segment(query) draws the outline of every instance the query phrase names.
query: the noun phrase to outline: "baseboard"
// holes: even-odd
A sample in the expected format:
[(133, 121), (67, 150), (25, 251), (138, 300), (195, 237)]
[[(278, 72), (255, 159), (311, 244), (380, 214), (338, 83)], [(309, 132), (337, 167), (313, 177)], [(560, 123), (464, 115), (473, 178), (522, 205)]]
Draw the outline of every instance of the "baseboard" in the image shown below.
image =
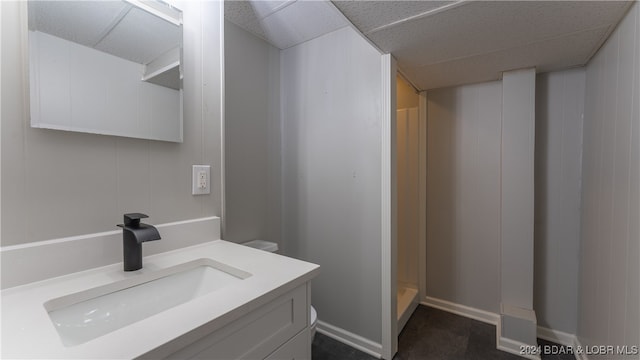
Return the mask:
[[(574, 336), (573, 341), (573, 347), (574, 351), (577, 349), (584, 349), (577, 336)], [(576, 360), (589, 360), (589, 359), (586, 353), (582, 352), (579, 355), (576, 351), (574, 354)]]
[(560, 345), (569, 346), (573, 347), (576, 339), (575, 335), (556, 330), (555, 330), (540, 326), (537, 326), (537, 337), (542, 339), (556, 343)]
[(493, 325), (498, 325), (500, 318), (498, 314), (475, 308), (455, 303), (449, 301), (426, 296), (421, 303), (423, 305), (428, 306), (452, 313), (469, 318)]
[(517, 355), (524, 358), (530, 359), (541, 360), (540, 355), (523, 354), (522, 351), (523, 347), (527, 348), (531, 348), (530, 345), (522, 343), (523, 342), (516, 341), (499, 336), (497, 336), (497, 344), (496, 348), (502, 351)]
[(382, 352), (382, 345), (338, 327), (329, 324), (322, 321), (318, 320), (317, 327), (317, 332), (332, 338), (347, 345), (373, 356), (380, 359)]
[[(496, 326), (496, 344), (498, 349), (507, 352), (528, 358), (535, 359), (540, 359), (539, 355), (528, 357), (520, 354), (521, 346), (525, 346), (526, 344), (500, 337), (500, 317), (498, 314), (436, 298), (431, 297), (427, 297), (420, 302), (420, 304), (431, 307), (476, 320)], [(574, 349), (583, 348), (575, 335), (543, 327), (538, 325), (536, 333), (537, 337), (562, 345), (570, 346)], [(576, 360), (588, 360), (587, 354), (575, 354)]]
[(545, 340), (553, 342), (566, 347), (570, 347), (574, 352), (574, 357), (578, 360), (588, 360), (587, 355), (583, 353), (579, 354), (575, 351), (578, 349), (583, 349), (576, 335), (571, 334), (564, 332), (547, 328), (546, 327), (538, 326), (537, 329), (537, 337)]
[[(3, 289), (112, 264), (122, 262), (122, 230), (115, 230), (106, 232), (82, 235), (4, 247), (0, 248), (1, 278), (1, 285)], [(209, 241), (220, 239), (220, 219), (216, 217), (206, 217), (156, 225), (163, 240), (150, 242), (144, 245), (143, 254), (145, 256), (161, 253)]]

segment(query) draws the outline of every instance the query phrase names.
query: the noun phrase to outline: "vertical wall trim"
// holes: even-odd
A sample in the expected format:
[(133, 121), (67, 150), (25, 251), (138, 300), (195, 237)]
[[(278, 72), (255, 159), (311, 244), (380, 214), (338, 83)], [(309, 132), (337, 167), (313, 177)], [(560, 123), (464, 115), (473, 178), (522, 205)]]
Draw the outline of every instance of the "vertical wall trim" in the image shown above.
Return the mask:
[(499, 338), (498, 349), (510, 349), (514, 343), (536, 344), (536, 320), (533, 308), (533, 295), (534, 207), (534, 154), (535, 132), (535, 68), (505, 72), (503, 76), (501, 175), (501, 281), (500, 300), (501, 323), (498, 329)]
[[(204, 163), (209, 161), (212, 169), (219, 169), (219, 173), (210, 176), (212, 193), (216, 193), (215, 188), (219, 196), (220, 215), (222, 219), (221, 228), (221, 234), (225, 233), (225, 196), (224, 187), (225, 173), (224, 114), (224, 92), (225, 88), (224, 71), (224, 11), (223, 2), (203, 2), (198, 5), (201, 11), (200, 26), (202, 35), (200, 39), (201, 57), (201, 71), (203, 75), (203, 80), (200, 94), (202, 98), (201, 112), (202, 116), (201, 139), (201, 148), (200, 161)], [(210, 159), (205, 158), (208, 150), (207, 138), (213, 139), (216, 143), (216, 151)], [(210, 206), (203, 198), (202, 205), (203, 210)], [(216, 70), (212, 73), (205, 71), (209, 66)], [(213, 52), (211, 48), (214, 48), (220, 52)], [(211, 124), (216, 125), (212, 129)]]
[[(2, 108), (2, 87), (0, 84), (0, 111)], [(0, 46), (0, 69), (2, 66), (2, 46)], [(0, 206), (0, 229), (2, 229), (2, 212), (1, 210), (2, 206)], [(4, 4), (0, 3), (0, 19), (2, 19), (2, 11), (3, 5)], [(2, 188), (1, 184), (2, 174), (1, 165), (0, 167), (0, 189)], [(0, 230), (0, 244), (2, 244), (2, 233)], [(2, 202), (2, 193), (0, 190), (0, 205)], [(1, 152), (2, 154), (1, 145), (0, 147), (0, 159), (2, 159)], [(1, 36), (2, 31), (1, 26), (3, 24), (0, 24), (0, 34)], [(0, 125), (0, 140), (1, 138), (1, 129), (2, 127)], [(0, 44), (2, 40), (0, 36), (0, 42)], [(0, 119), (2, 117), (1, 113), (0, 115)], [(28, 83), (28, 81), (26, 82), (22, 82), (24, 83)]]
[(19, 7), (20, 25), (21, 30), (20, 39), (22, 57), (23, 61), (21, 63), (22, 66), (21, 70), (23, 81), (23, 106), (22, 110), (24, 119), (29, 119), (22, 125), (27, 129), (30, 125), (30, 99), (29, 58), (28, 11), (28, 6), (26, 1), (18, 3)]
[(396, 88), (395, 84), (396, 74), (396, 63), (389, 53), (381, 56), (382, 96), (382, 134), (381, 139), (382, 183), (381, 206), (382, 210), (381, 219), (381, 264), (382, 327), (381, 331), (382, 357), (391, 360), (397, 351), (397, 281), (396, 268), (397, 264), (396, 213), (396, 166), (395, 155), (396, 123), (395, 119), (396, 109)]
[(220, 58), (219, 60), (220, 64), (220, 136), (220, 173), (220, 216), (222, 220), (220, 230), (221, 234), (221, 238), (224, 238), (226, 228), (225, 185), (225, 80), (225, 71), (224, 20), (224, 1), (215, 2), (219, 10), (219, 24)]
[(427, 119), (427, 92), (423, 91), (419, 93), (419, 127), (420, 131), (419, 138), (419, 207), (419, 230), (418, 247), (419, 255), (418, 259), (419, 263), (419, 275), (418, 279), (419, 297), (420, 301), (426, 297), (426, 239), (427, 207), (427, 135), (428, 128)]
[(279, 71), (279, 79), (278, 88), (279, 96), (277, 104), (279, 108), (279, 142), (280, 142), (278, 155), (279, 157), (280, 174), (279, 185), (280, 206), (279, 211), (281, 215), (279, 220), (280, 236), (280, 243), (283, 248), (283, 253), (287, 255), (291, 255), (291, 246), (286, 242), (285, 219), (286, 203), (287, 199), (285, 193), (286, 188), (285, 181), (285, 165), (284, 161), (285, 157), (285, 103), (285, 84), (283, 67), (285, 67), (284, 62), (283, 50), (278, 50), (280, 54), (278, 67)]
[[(31, 99), (30, 95), (31, 91), (30, 86), (29, 44), (28, 39), (28, 6), (26, 1), (19, 1), (17, 5), (19, 10), (20, 24), (20, 39), (22, 59), (21, 64), (21, 72), (23, 84), (22, 91), (23, 89), (22, 116), (24, 120), (22, 124), (23, 129), (23, 134), (27, 132), (30, 127), (30, 113)], [(20, 235), (25, 240), (28, 236), (29, 223), (33, 220), (27, 215), (24, 220), (24, 227)], [(27, 161), (28, 157), (24, 155), (20, 169), (22, 172), (22, 179), (27, 179)], [(28, 150), (26, 137), (23, 136), (22, 143), (22, 154), (26, 155)], [(7, 122), (7, 119), (2, 120)]]

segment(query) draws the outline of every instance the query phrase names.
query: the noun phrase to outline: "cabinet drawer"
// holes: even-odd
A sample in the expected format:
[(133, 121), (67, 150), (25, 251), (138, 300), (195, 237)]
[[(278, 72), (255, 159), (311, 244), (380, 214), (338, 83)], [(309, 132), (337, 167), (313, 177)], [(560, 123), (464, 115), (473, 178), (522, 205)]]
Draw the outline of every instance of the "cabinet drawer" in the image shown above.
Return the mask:
[(266, 358), (265, 360), (311, 360), (310, 336), (309, 329), (306, 329), (300, 333), (283, 345), (277, 350)]
[(183, 349), (171, 355), (170, 358), (213, 359), (263, 359), (306, 327), (308, 320), (307, 289), (305, 284), (288, 293), (234, 321), (223, 328), (212, 333), (200, 339)]

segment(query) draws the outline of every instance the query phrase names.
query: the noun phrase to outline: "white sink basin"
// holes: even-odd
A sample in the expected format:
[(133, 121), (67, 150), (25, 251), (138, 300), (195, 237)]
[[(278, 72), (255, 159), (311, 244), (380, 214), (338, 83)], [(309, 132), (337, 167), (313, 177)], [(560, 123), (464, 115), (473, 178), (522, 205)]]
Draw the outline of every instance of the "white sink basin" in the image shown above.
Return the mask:
[(252, 274), (209, 259), (200, 259), (179, 265), (145, 274), (140, 274), (131, 278), (47, 301), (44, 305), (64, 345), (71, 346), (81, 344), (181, 304), (248, 278)]

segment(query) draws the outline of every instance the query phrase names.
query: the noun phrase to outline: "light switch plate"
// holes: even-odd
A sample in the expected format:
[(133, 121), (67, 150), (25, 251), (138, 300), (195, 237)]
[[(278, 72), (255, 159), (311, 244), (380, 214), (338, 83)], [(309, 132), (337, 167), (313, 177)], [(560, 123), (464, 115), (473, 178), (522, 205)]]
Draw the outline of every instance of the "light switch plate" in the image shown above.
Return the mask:
[(211, 183), (210, 182), (210, 165), (192, 165), (192, 195), (197, 195), (210, 194)]

